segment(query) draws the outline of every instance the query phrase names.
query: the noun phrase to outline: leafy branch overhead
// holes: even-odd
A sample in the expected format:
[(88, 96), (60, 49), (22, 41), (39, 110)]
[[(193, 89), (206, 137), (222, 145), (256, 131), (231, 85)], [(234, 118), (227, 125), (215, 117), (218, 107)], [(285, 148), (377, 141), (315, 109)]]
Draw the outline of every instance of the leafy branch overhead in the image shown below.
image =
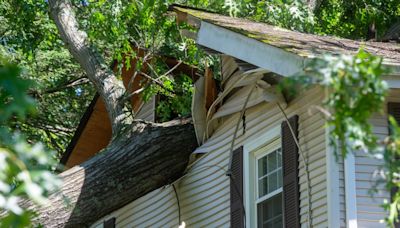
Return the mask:
[(28, 226), (34, 214), (34, 212), (21, 206), (22, 199), (28, 199), (37, 204), (45, 204), (49, 194), (57, 189), (60, 185), (60, 181), (56, 175), (51, 172), (51, 169), (55, 167), (57, 163), (53, 158), (49, 156), (49, 151), (47, 151), (41, 143), (29, 144), (23, 136), (16, 132), (10, 132), (10, 128), (6, 127), (6, 122), (12, 118), (25, 119), (28, 114), (32, 114), (35, 110), (35, 104), (32, 98), (27, 95), (28, 88), (33, 85), (31, 81), (24, 80), (20, 77), (21, 69), (14, 65), (6, 62), (2, 62), (0, 68), (0, 164), (0, 226), (5, 227), (19, 227)]

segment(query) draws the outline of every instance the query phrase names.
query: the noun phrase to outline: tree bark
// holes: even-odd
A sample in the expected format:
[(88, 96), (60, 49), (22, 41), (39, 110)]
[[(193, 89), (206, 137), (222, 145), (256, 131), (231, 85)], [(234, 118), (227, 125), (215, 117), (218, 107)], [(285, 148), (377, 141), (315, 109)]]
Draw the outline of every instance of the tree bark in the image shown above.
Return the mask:
[(75, 17), (75, 14), (70, 0), (49, 0), (50, 14), (55, 23), (61, 37), (72, 56), (77, 60), (89, 79), (93, 84), (105, 103), (107, 111), (111, 121), (113, 138), (117, 135), (120, 130), (130, 124), (131, 117), (129, 109), (125, 106), (126, 102), (124, 102), (125, 89), (121, 80), (118, 79), (105, 63), (101, 56), (90, 43), (87, 35), (84, 31), (79, 29), (79, 25)]
[(193, 126), (189, 121), (178, 120), (161, 124), (157, 124), (141, 121), (135, 122), (134, 127), (123, 139), (116, 141), (96, 156), (83, 164), (72, 168), (60, 174), (64, 182), (60, 192), (51, 195), (49, 204), (39, 208), (29, 207), (38, 213), (35, 223), (44, 225), (44, 227), (87, 227), (102, 217), (155, 189), (159, 188), (172, 182), (182, 175), (187, 164), (191, 153), (195, 148), (197, 144)]

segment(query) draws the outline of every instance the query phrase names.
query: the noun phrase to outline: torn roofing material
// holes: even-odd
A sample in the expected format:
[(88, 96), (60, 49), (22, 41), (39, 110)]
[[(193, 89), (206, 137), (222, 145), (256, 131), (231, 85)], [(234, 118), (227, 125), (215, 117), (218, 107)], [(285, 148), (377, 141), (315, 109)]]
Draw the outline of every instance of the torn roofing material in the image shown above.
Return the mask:
[(302, 57), (309, 58), (313, 58), (325, 53), (334, 54), (355, 54), (360, 47), (372, 54), (383, 57), (385, 65), (400, 66), (400, 44), (394, 43), (390, 43), (363, 41), (358, 41), (330, 36), (326, 36), (307, 34), (295, 31), (292, 31), (263, 23), (256, 22), (241, 18), (234, 18), (198, 9), (177, 5), (173, 5), (169, 8), (178, 14), (178, 20), (185, 21), (199, 28), (202, 21), (207, 22), (253, 39), (274, 47), (279, 48)]

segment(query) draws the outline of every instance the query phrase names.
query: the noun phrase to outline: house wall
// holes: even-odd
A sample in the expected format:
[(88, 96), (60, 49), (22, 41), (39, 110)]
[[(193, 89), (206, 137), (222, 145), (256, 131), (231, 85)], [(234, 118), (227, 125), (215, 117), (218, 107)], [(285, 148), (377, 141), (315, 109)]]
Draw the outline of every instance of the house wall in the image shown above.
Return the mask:
[[(176, 183), (181, 210), (181, 219), (190, 227), (229, 227), (230, 217), (230, 208), (229, 179), (225, 174), (229, 156), (229, 151), (231, 139), (239, 114), (237, 113), (221, 119), (215, 133), (196, 152), (206, 153), (191, 167), (187, 175)], [(327, 201), (325, 137), (324, 120), (316, 111), (312, 111), (312, 106), (321, 102), (323, 95), (321, 88), (313, 88), (292, 101), (284, 111), (290, 116), (299, 114), (299, 138), (301, 146), (309, 165), (311, 183), (312, 221), (314, 227), (328, 227), (327, 206)], [(156, 190), (136, 200), (94, 224), (93, 227), (101, 227), (101, 222), (110, 217), (116, 217), (117, 227), (160, 227), (178, 227), (177, 202), (172, 187), (165, 188)], [(236, 142), (236, 146), (242, 145), (273, 127), (281, 124), (284, 119), (276, 104), (263, 103), (246, 110), (246, 131), (244, 135), (241, 127)], [(306, 228), (308, 202), (307, 197), (306, 178), (303, 160), (300, 159), (300, 180), (301, 218), (302, 226)]]
[[(387, 215), (387, 213), (381, 206), (384, 199), (390, 199), (390, 193), (386, 191), (382, 184), (378, 185), (375, 182), (380, 179), (377, 172), (382, 165), (382, 161), (371, 157), (361, 151), (357, 151), (354, 156), (355, 176), (355, 185), (356, 207), (357, 224), (359, 228), (368, 227), (387, 227), (382, 222)], [(373, 126), (373, 132), (380, 139), (384, 139), (388, 134), (388, 128), (387, 105), (384, 106), (385, 112), (384, 114), (374, 114), (370, 120), (370, 122)], [(339, 174), (340, 192), (340, 227), (346, 227), (346, 220), (345, 181), (345, 176), (343, 159), (339, 159), (339, 165), (340, 169)], [(400, 89), (391, 89), (386, 102), (400, 102)], [(374, 194), (371, 194), (370, 190), (374, 189), (375, 187), (378, 192)]]
[(134, 201), (98, 221), (91, 226), (93, 228), (103, 228), (103, 222), (113, 217), (116, 217), (116, 227), (178, 227), (178, 208), (176, 198), (172, 187), (163, 188), (157, 189)]
[[(232, 134), (239, 114), (237, 114), (225, 120), (219, 125), (221, 126), (207, 142), (200, 148), (196, 151), (206, 152), (205, 157), (193, 167), (193, 170), (200, 169), (205, 166), (205, 170), (195, 174), (190, 178), (183, 179), (180, 184), (180, 191), (185, 201), (183, 211), (194, 211), (186, 217), (186, 221), (193, 221), (193, 226), (214, 225), (207, 223), (211, 220), (216, 222), (225, 221), (225, 225), (229, 225), (229, 179), (224, 175), (225, 171), (216, 166), (217, 165), (226, 168), (228, 162), (229, 150)], [(327, 203), (326, 174), (325, 163), (326, 159), (325, 148), (325, 131), (323, 127), (324, 121), (320, 115), (309, 113), (309, 108), (322, 100), (323, 93), (320, 89), (315, 88), (291, 102), (285, 111), (290, 116), (297, 114), (299, 117), (299, 137), (301, 145), (309, 164), (311, 184), (313, 225), (316, 227), (327, 227)], [(237, 146), (241, 145), (260, 135), (268, 129), (280, 125), (283, 120), (282, 115), (278, 108), (273, 104), (263, 103), (246, 111), (247, 129), (245, 135), (239, 135), (236, 141)], [(300, 178), (301, 220), (304, 225), (307, 219), (307, 197), (306, 178), (303, 161), (300, 158)], [(207, 208), (217, 200), (219, 207), (208, 214)], [(200, 208), (204, 203), (204, 217), (199, 216), (196, 208)], [(213, 197), (215, 193), (220, 193), (222, 197), (215, 199)], [(240, 127), (239, 132), (243, 132)], [(185, 221), (185, 212), (183, 218)]]
[[(357, 219), (358, 227), (386, 227), (385, 224), (379, 221), (382, 220), (387, 216), (387, 212), (380, 206), (383, 202), (384, 199), (390, 199), (390, 193), (385, 190), (384, 185), (376, 185), (376, 180), (378, 180), (377, 170), (382, 166), (382, 161), (371, 157), (364, 153), (360, 152), (356, 152), (355, 157), (355, 179), (356, 183)], [(380, 139), (384, 139), (388, 134), (388, 118), (386, 112), (383, 114), (375, 114), (370, 120), (373, 127), (373, 131)], [(400, 89), (392, 89), (387, 99), (388, 102), (400, 102)], [(378, 192), (371, 195), (370, 191), (376, 186)], [(388, 107), (385, 104), (385, 109)]]

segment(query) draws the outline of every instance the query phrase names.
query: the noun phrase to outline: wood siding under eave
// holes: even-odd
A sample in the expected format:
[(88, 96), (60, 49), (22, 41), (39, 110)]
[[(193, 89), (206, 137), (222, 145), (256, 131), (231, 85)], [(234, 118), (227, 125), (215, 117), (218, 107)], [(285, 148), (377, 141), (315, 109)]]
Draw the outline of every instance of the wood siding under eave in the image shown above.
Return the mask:
[[(201, 151), (207, 152), (188, 172), (177, 184), (177, 188), (181, 209), (181, 217), (188, 227), (230, 227), (230, 185), (229, 179), (225, 174), (229, 158), (229, 151), (231, 139), (239, 114), (237, 113), (226, 117), (222, 118), (214, 134), (201, 147)], [(310, 114), (310, 106), (320, 104), (323, 97), (322, 89), (316, 87), (309, 90), (291, 102), (284, 111), (290, 116), (299, 114), (299, 138), (302, 149), (305, 153), (305, 157), (309, 164), (311, 184), (311, 192), (313, 227), (328, 227), (327, 206), (327, 198), (325, 137), (324, 120), (321, 115), (315, 112)], [(152, 192), (134, 201), (95, 223), (92, 227), (96, 227), (109, 217), (116, 217), (116, 227), (144, 227), (162, 225), (166, 227), (178, 227), (178, 213), (176, 200), (172, 187), (167, 187)], [(284, 119), (276, 104), (268, 104), (264, 102), (246, 110), (246, 131), (245, 136), (241, 125), (235, 147), (250, 141), (269, 129), (278, 126)], [(303, 160), (299, 160), (300, 208), (300, 220), (302, 227), (306, 227), (308, 202), (307, 197), (306, 179)]]
[[(89, 159), (95, 154), (107, 146), (111, 137), (111, 125), (109, 121), (108, 114), (105, 107), (104, 103), (100, 97), (98, 97), (92, 112), (83, 129), (71, 153), (66, 162), (65, 166), (68, 168), (78, 165), (85, 161)], [(154, 95), (149, 101), (144, 104), (142, 108), (136, 116), (136, 118), (145, 120), (150, 121), (154, 121), (155, 115), (155, 100)]]

